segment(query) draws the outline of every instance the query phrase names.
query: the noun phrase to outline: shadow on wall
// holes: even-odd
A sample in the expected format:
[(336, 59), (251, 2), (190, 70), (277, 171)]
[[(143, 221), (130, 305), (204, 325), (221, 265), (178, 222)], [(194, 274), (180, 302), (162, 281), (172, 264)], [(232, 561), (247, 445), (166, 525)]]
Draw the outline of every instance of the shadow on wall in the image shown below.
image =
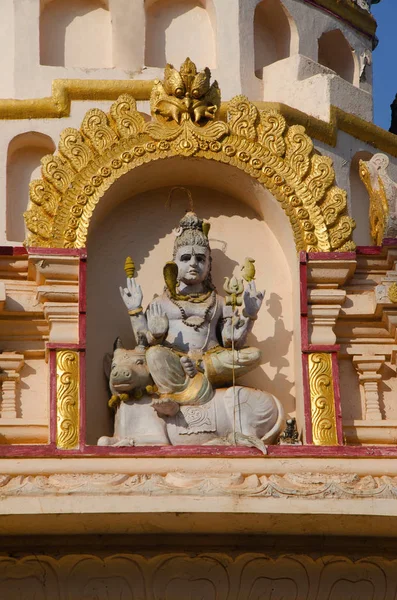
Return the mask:
[(279, 0), (263, 0), (256, 7), (254, 17), (254, 42), (255, 64), (255, 74), (257, 78), (263, 79), (263, 69), (273, 63), (283, 59), (287, 58), (298, 51), (298, 32), (294, 21), (290, 15)]
[(22, 243), (25, 238), (25, 227), (23, 213), (27, 210), (29, 202), (29, 184), (32, 180), (41, 178), (41, 158), (46, 155), (55, 152), (55, 144), (49, 136), (36, 132), (28, 132), (19, 135), (12, 139), (8, 146), (7, 161), (6, 184), (7, 212), (6, 227), (7, 241)]
[(214, 29), (212, 22), (213, 8), (210, 0), (156, 0), (150, 4), (146, 3), (146, 29), (145, 52), (145, 66), (164, 68), (168, 61), (178, 68), (188, 55), (200, 68), (208, 67), (212, 68), (216, 67)]
[(110, 13), (108, 9), (107, 0), (50, 0), (49, 2), (45, 2), (40, 15), (40, 65), (89, 68), (101, 68), (112, 67), (112, 29)]
[[(292, 392), (294, 387), (294, 381), (291, 381), (288, 373), (290, 366), (290, 362), (289, 353), (293, 337), (293, 332), (286, 329), (283, 318), (283, 311), (282, 298), (276, 293), (271, 293), (261, 310), (266, 311), (274, 321), (273, 330), (273, 334), (263, 340), (260, 340), (252, 334), (248, 340), (249, 344), (260, 349), (262, 356), (261, 365), (267, 365), (271, 368), (264, 371), (254, 371), (250, 376), (248, 385), (255, 387), (259, 387), (277, 396), (282, 403), (286, 413), (291, 414), (295, 414), (296, 406), (296, 400), (295, 396)], [(277, 352), (274, 351), (277, 346)], [(240, 380), (243, 382), (244, 378)]]
[(336, 29), (322, 34), (318, 41), (318, 62), (324, 66), (332, 70), (338, 75), (353, 85), (359, 85), (356, 81), (356, 71), (357, 73), (356, 63), (352, 49), (340, 29)]
[(369, 161), (374, 156), (370, 152), (364, 151), (360, 151), (353, 156), (350, 167), (350, 200), (351, 206), (350, 213), (356, 222), (356, 227), (353, 233), (353, 239), (358, 246), (369, 246), (373, 244), (370, 231), (369, 212), (369, 196), (364, 184), (361, 180), (359, 173), (359, 160)]
[[(169, 189), (160, 189), (139, 195), (120, 204), (101, 221), (97, 222), (90, 232), (88, 241), (87, 304), (87, 431), (89, 443), (96, 443), (98, 436), (111, 434), (111, 419), (107, 409), (108, 393), (102, 372), (103, 356), (112, 349), (115, 338), (120, 335), (126, 348), (135, 346), (128, 314), (120, 297), (119, 288), (125, 283), (124, 263), (126, 256), (131, 255), (136, 265), (136, 275), (144, 294), (143, 304), (144, 309), (156, 294), (161, 294), (164, 287), (162, 270), (165, 262), (171, 259), (174, 239), (173, 231), (184, 212), (185, 204), (174, 202), (170, 211), (163, 208)], [(251, 207), (233, 198), (206, 188), (192, 188), (196, 208), (200, 217), (211, 220), (210, 240), (213, 260), (212, 277), (219, 294), (224, 295), (223, 289), (224, 277), (240, 273), (239, 266), (247, 255), (256, 258), (258, 289), (266, 288), (267, 305), (263, 306), (250, 343), (263, 351), (263, 365), (240, 381), (272, 392), (280, 398), (289, 412), (293, 410), (294, 399), (291, 392), (294, 382), (294, 375), (291, 344), (293, 321), (289, 266), (273, 232)]]

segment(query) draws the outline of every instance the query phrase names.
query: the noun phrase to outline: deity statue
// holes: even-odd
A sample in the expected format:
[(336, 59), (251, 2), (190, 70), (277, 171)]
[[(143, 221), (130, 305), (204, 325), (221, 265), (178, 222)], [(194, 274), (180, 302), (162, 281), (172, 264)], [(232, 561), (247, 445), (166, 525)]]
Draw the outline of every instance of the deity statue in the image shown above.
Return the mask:
[[(264, 293), (256, 291), (254, 259), (246, 258), (242, 270), (242, 277), (248, 282), (245, 291), (241, 280), (234, 277), (225, 281), (226, 299), (218, 295), (211, 279), (211, 254), (208, 237), (209, 226), (193, 212), (188, 212), (181, 220), (176, 234), (172, 261), (165, 264), (164, 271), (165, 286), (163, 293), (152, 300), (144, 312), (142, 305), (143, 297), (141, 287), (133, 276), (134, 268), (132, 258), (126, 260), (127, 286), (120, 289), (121, 296), (128, 310), (137, 346), (132, 349), (125, 349), (119, 337), (106, 367), (111, 395), (108, 405), (116, 411), (113, 437), (103, 436), (97, 441), (99, 445), (127, 446), (136, 445), (195, 445), (200, 444), (243, 445), (254, 446), (266, 454), (266, 444), (274, 441), (279, 433), (283, 422), (283, 407), (271, 393), (235, 384), (235, 379), (255, 368), (260, 363), (260, 350), (244, 346), (263, 301)], [(243, 306), (241, 315), (237, 306)]]
[(237, 377), (254, 369), (260, 363), (260, 350), (250, 347), (244, 347), (247, 335), (251, 331), (264, 297), (264, 292), (257, 291), (254, 280), (249, 281), (243, 295), (243, 310), (240, 316), (217, 293), (211, 279), (211, 253), (208, 237), (209, 226), (193, 212), (188, 212), (181, 220), (176, 233), (172, 262), (165, 264), (164, 275), (166, 285), (162, 294), (151, 301), (145, 313), (142, 307), (143, 293), (135, 278), (127, 278), (127, 288), (120, 288), (122, 298), (128, 310), (136, 338), (149, 347), (146, 351), (147, 365), (158, 391), (158, 398), (153, 400), (153, 406), (160, 415), (174, 416), (183, 405), (202, 405), (212, 397), (215, 389), (232, 383), (233, 376)]

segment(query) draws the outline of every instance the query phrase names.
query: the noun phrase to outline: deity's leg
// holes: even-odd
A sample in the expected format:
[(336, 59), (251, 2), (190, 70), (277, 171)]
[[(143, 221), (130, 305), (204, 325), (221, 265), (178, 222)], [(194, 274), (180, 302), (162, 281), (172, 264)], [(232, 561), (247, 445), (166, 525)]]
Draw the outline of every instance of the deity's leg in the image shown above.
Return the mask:
[(232, 381), (233, 361), (234, 363), (234, 369), (236, 378), (249, 372), (255, 368), (260, 364), (261, 354), (260, 350), (252, 347), (248, 347), (237, 350), (234, 350), (223, 348), (213, 352), (207, 352), (204, 356), (205, 371), (209, 380), (214, 387), (219, 387), (230, 384)]
[(212, 395), (213, 391), (210, 383), (204, 374), (199, 372), (192, 378), (187, 376), (180, 362), (180, 356), (171, 349), (163, 346), (153, 346), (147, 350), (146, 357), (148, 367), (154, 381), (158, 388), (159, 395), (159, 399), (152, 402), (154, 407), (159, 413), (173, 416), (179, 409), (179, 405), (184, 404), (201, 404), (207, 401)]

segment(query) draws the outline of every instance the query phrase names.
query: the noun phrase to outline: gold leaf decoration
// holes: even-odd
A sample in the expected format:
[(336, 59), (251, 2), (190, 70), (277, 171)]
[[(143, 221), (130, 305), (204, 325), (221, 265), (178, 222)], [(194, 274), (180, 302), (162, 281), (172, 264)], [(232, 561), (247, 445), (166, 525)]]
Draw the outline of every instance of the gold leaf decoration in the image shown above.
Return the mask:
[(56, 155), (46, 155), (41, 160), (43, 178), (48, 181), (61, 193), (65, 192), (73, 178), (73, 170), (71, 170), (69, 165), (62, 160), (61, 157), (55, 154)]
[(109, 125), (107, 115), (102, 111), (98, 109), (91, 109), (86, 114), (81, 125), (81, 129), (83, 133), (91, 142), (96, 151), (101, 154), (114, 143), (118, 141), (118, 137), (114, 131)]
[(377, 173), (372, 179), (370, 170), (366, 161), (360, 160), (359, 165), (359, 171), (360, 177), (368, 191), (370, 202), (369, 216), (372, 241), (377, 245), (381, 245), (383, 240), (390, 212), (387, 198), (383, 182), (380, 176)]
[(79, 446), (79, 357), (78, 352), (67, 350), (59, 350), (56, 354), (56, 367), (57, 383), (56, 388), (57, 396), (56, 400), (57, 414), (57, 435), (56, 444), (58, 448), (65, 449), (73, 449)]
[(257, 127), (259, 114), (257, 109), (244, 95), (240, 95), (233, 98), (230, 102), (228, 108), (228, 122), (231, 132), (238, 136), (252, 140), (257, 140)]
[(84, 142), (81, 132), (73, 128), (66, 128), (61, 134), (59, 144), (59, 151), (69, 162), (77, 173), (86, 166), (93, 157), (93, 152)]
[(325, 199), (321, 207), (322, 212), (324, 216), (325, 222), (327, 226), (333, 225), (337, 221), (340, 214), (346, 209), (347, 203), (347, 192), (337, 187), (333, 187), (332, 189), (328, 191)]
[(283, 136), (286, 126), (285, 118), (279, 113), (273, 110), (265, 112), (263, 110), (260, 114), (260, 123), (258, 141), (275, 155), (280, 157), (284, 155), (286, 150), (285, 142)]
[(397, 303), (397, 283), (395, 282), (391, 284), (388, 290), (388, 296), (389, 300), (393, 303)]
[[(136, 101), (124, 93), (111, 107), (109, 114), (95, 108), (88, 111), (79, 130), (69, 128), (64, 131), (59, 141), (59, 153), (43, 158), (43, 179), (32, 183), (30, 190), (31, 200), (25, 219), (29, 233), (25, 244), (49, 247), (81, 248), (85, 246), (91, 218), (97, 203), (113, 183), (132, 169), (155, 160), (178, 156), (203, 158), (228, 164), (245, 172), (267, 188), (279, 202), (289, 218), (297, 249), (315, 252), (355, 249), (351, 237), (355, 222), (346, 215), (346, 193), (333, 185), (335, 176), (331, 159), (313, 153), (313, 143), (301, 125), (288, 126), (283, 116), (274, 110), (260, 111), (242, 95), (229, 101), (227, 122), (214, 118), (221, 99), (218, 86), (210, 83), (210, 72), (206, 69), (200, 72), (188, 58), (179, 72), (168, 64), (164, 82), (158, 82), (153, 88), (151, 102), (153, 120), (147, 123), (136, 110)], [(193, 92), (197, 97), (193, 101), (188, 94)]]
[(310, 156), (313, 150), (313, 142), (307, 135), (303, 126), (299, 125), (293, 125), (288, 130), (285, 138), (286, 148), (286, 160), (291, 168), (296, 172), (297, 177), (299, 180), (303, 179), (309, 170), (310, 166)]
[(332, 363), (331, 355), (326, 353), (313, 353), (308, 355), (310, 395), (313, 443), (316, 445), (337, 445), (338, 441), (337, 438), (335, 404), (333, 384)]
[(132, 137), (138, 135), (143, 130), (145, 123), (143, 116), (136, 110), (136, 102), (132, 97), (127, 94), (123, 94), (118, 99), (111, 107), (110, 114), (116, 124), (119, 133), (121, 137)]

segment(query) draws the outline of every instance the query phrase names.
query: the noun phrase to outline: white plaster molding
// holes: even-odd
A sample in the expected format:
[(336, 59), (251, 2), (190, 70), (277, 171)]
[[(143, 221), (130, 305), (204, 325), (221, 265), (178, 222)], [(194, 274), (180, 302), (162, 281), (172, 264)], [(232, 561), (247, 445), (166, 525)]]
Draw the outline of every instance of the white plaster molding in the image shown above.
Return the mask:
[(353, 362), (359, 374), (359, 380), (364, 389), (365, 403), (365, 415), (367, 420), (373, 420), (378, 421), (382, 420), (382, 415), (380, 409), (379, 389), (378, 384), (383, 379), (379, 371), (386, 360), (386, 356), (382, 355), (362, 355), (353, 357)]
[(301, 498), (306, 501), (326, 498), (341, 499), (370, 498), (397, 499), (397, 477), (383, 476), (375, 477), (369, 474), (362, 476), (352, 473), (290, 473), (279, 475), (228, 473), (212, 473), (198, 472), (194, 473), (172, 472), (164, 475), (156, 474), (131, 474), (85, 473), (38, 475), (0, 475), (0, 493), (1, 497), (24, 496), (96, 496), (100, 495), (123, 496), (196, 496), (215, 497), (236, 496), (272, 498)]
[(1, 401), (0, 410), (1, 418), (17, 418), (17, 407), (16, 403), (17, 399), (17, 387), (20, 380), (20, 372), (24, 364), (24, 355), (13, 352), (4, 352), (0, 354), (0, 381)]
[(44, 315), (49, 325), (49, 343), (78, 343), (78, 319), (79, 315), (78, 304), (78, 288), (79, 258), (74, 256), (51, 256), (38, 254), (30, 256), (29, 275), (37, 284), (37, 298), (43, 306)]

